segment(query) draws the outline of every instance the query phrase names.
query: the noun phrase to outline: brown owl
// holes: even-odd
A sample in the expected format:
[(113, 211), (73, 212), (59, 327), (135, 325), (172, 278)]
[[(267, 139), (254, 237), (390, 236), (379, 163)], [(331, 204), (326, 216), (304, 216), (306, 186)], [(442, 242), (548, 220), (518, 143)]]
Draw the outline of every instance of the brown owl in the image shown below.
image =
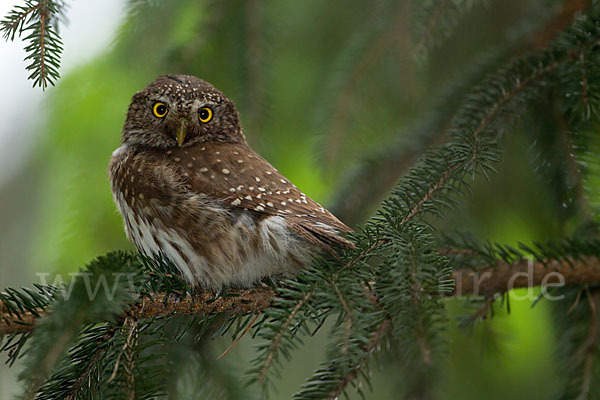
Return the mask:
[(190, 283), (207, 289), (218, 289), (225, 285), (246, 287), (267, 276), (292, 274), (307, 264), (320, 251), (333, 252), (336, 247), (353, 247), (338, 233), (351, 230), (329, 212), (302, 192), (247, 145), (235, 104), (210, 84), (193, 76), (179, 75), (164, 75), (133, 96), (124, 126), (120, 147), (113, 153), (109, 168), (110, 181), (114, 199), (124, 219), (127, 236), (145, 256), (154, 257), (161, 253), (174, 263)]

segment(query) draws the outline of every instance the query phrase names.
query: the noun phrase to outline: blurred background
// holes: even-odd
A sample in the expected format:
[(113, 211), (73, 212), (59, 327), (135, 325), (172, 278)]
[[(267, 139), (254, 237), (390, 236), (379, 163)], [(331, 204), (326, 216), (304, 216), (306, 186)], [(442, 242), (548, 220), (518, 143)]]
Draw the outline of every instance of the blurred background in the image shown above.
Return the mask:
[[(309, 0), (286, 2), (251, 0), (187, 0), (135, 2), (133, 10), (127, 0), (69, 1), (68, 24), (60, 29), (65, 48), (60, 81), (44, 92), (29, 85), (21, 42), (0, 43), (0, 280), (0, 287), (28, 285), (39, 281), (38, 273), (73, 273), (96, 256), (115, 249), (133, 249), (125, 237), (120, 217), (112, 201), (106, 170), (112, 151), (119, 146), (120, 133), (131, 96), (162, 73), (186, 73), (208, 80), (237, 103), (249, 143), (301, 189), (355, 227), (375, 212), (379, 201), (423, 150), (440, 142), (441, 113), (450, 113), (462, 100), (453, 96), (485, 73), (532, 45), (529, 39), (560, 11), (561, 2), (532, 0), (452, 1), (448, 12), (456, 12), (455, 25), (435, 15), (435, 8), (421, 16), (425, 7), (409, 1)], [(551, 350), (556, 339), (546, 302), (531, 308), (531, 301), (512, 301), (510, 317), (499, 304), (493, 319), (482, 322), (474, 331), (452, 329), (450, 352), (438, 392), (438, 399), (547, 399), (561, 382)], [(529, 149), (537, 134), (547, 128), (526, 120), (502, 139), (507, 150), (493, 183), (475, 181), (473, 195), (464, 199), (460, 212), (449, 217), (447, 226), (470, 230), (481, 238), (508, 244), (561, 237), (569, 228), (574, 206), (564, 195), (571, 188), (547, 188), (545, 172)], [(277, 398), (289, 398), (323, 359), (323, 342), (316, 336), (285, 367)], [(383, 362), (375, 371), (372, 399), (397, 399), (403, 391), (403, 372)], [(15, 368), (0, 367), (0, 399), (19, 392)], [(229, 357), (242, 362), (252, 357), (252, 340), (245, 338)], [(447, 301), (453, 316), (465, 312), (459, 300)], [(18, 1), (0, 1), (0, 15), (5, 15)], [(371, 167), (366, 179), (359, 174)]]

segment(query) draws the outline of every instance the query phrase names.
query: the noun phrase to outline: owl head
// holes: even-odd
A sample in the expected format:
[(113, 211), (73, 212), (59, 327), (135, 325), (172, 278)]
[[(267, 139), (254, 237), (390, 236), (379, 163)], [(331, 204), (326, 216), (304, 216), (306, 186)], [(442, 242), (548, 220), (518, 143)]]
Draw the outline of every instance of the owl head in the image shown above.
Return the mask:
[(122, 140), (123, 144), (162, 148), (182, 147), (201, 142), (229, 142), (236, 143), (245, 142), (238, 113), (234, 103), (209, 83), (193, 76), (185, 75), (161, 75), (144, 89), (133, 96), (124, 126)]

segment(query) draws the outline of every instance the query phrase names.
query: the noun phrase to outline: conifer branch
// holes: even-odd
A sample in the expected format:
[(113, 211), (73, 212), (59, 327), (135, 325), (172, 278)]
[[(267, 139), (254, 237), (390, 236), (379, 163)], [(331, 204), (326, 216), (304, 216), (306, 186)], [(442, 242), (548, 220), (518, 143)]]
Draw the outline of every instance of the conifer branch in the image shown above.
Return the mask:
[(91, 374), (97, 364), (105, 352), (106, 350), (106, 343), (113, 338), (117, 330), (115, 329), (111, 329), (102, 337), (102, 341), (97, 343), (97, 346), (92, 356), (86, 366), (83, 372), (78, 376), (73, 385), (70, 392), (65, 399), (68, 400), (76, 400), (79, 396), (80, 391), (88, 380), (91, 379)]
[(362, 365), (366, 360), (366, 358), (372, 354), (374, 350), (378, 347), (382, 339), (386, 336), (389, 331), (391, 326), (391, 322), (388, 318), (382, 321), (377, 329), (371, 337), (368, 344), (365, 349), (364, 355), (364, 359), (358, 360), (359, 362), (354, 365), (354, 368), (350, 369), (340, 382), (328, 395), (327, 399), (332, 400), (337, 399), (343, 393), (347, 386), (357, 378)]
[(591, 284), (600, 282), (600, 259), (595, 256), (585, 256), (576, 259), (568, 257), (561, 259), (556, 259), (543, 261), (534, 261), (526, 259), (520, 259), (511, 263), (500, 261), (497, 265), (482, 268), (458, 270), (454, 271), (452, 275), (455, 282), (455, 289), (450, 296), (481, 296), (486, 298), (498, 293), (504, 293), (510, 289), (532, 287), (549, 284), (553, 285), (562, 284), (559, 277), (564, 278), (564, 285)]
[(566, 0), (561, 5), (559, 12), (539, 29), (528, 37), (529, 45), (527, 46), (529, 50), (543, 48), (549, 45), (556, 37), (562, 31), (572, 24), (577, 15), (592, 7), (592, 0)]
[(59, 0), (25, 0), (25, 5), (15, 7), (0, 23), (0, 29), (3, 33), (3, 38), (11, 41), (28, 31), (28, 35), (23, 39), (29, 43), (25, 48), (27, 55), (25, 59), (30, 61), (26, 69), (31, 72), (28, 78), (34, 81), (34, 86), (39, 86), (45, 89), (49, 84), (53, 84), (59, 77), (60, 58), (62, 53), (62, 42), (58, 34), (58, 23), (64, 15), (65, 4)]
[(418, 56), (424, 52), (428, 44), (431, 40), (435, 33), (435, 29), (438, 25), (438, 22), (446, 7), (448, 2), (447, 0), (440, 1), (434, 1), (432, 5), (433, 10), (432, 10), (427, 19), (427, 23), (425, 25), (425, 30), (421, 35), (420, 39), (415, 47), (415, 54)]
[(34, 4), (29, 2), (24, 6), (19, 6), (14, 10), (11, 11), (4, 20), (0, 22), (1, 29), (3, 32), (3, 39), (14, 41), (15, 37), (23, 31), (24, 25), (28, 19), (32, 18), (32, 14), (36, 12), (43, 4), (40, 2)]
[(336, 283), (332, 281), (331, 283), (340, 302), (344, 311), (344, 320), (345, 318), (344, 327), (344, 342), (342, 348), (342, 354), (345, 355), (348, 353), (350, 338), (351, 340), (351, 332), (353, 321), (353, 317), (352, 311), (348, 305), (348, 303), (341, 292), (339, 287)]
[(593, 364), (597, 345), (598, 333), (598, 312), (596, 306), (596, 302), (599, 298), (598, 294), (592, 294), (589, 287), (586, 283), (585, 290), (589, 306), (590, 320), (586, 339), (581, 350), (583, 352), (584, 360), (583, 366), (584, 368), (582, 376), (581, 391), (577, 399), (588, 399), (593, 373)]
[[(584, 256), (580, 258), (570, 258), (547, 260), (543, 262), (520, 259), (512, 263), (501, 261), (492, 266), (487, 265), (479, 268), (459, 269), (452, 272), (452, 278), (455, 282), (455, 289), (449, 296), (453, 297), (470, 296), (481, 296), (486, 298), (516, 288), (536, 287), (545, 284), (557, 284), (558, 275), (563, 276), (565, 285), (590, 284), (600, 283), (600, 258), (593, 256)], [(174, 315), (205, 315), (221, 313), (244, 314), (260, 312), (272, 305), (272, 301), (277, 295), (274, 289), (263, 287), (243, 290), (229, 290), (229, 296), (215, 299), (213, 293), (197, 293), (181, 298), (170, 296), (165, 298), (164, 294), (158, 294), (151, 298), (143, 298), (140, 303), (134, 305), (127, 314), (137, 319), (164, 317)], [(3, 314), (0, 323), (0, 336), (23, 333), (32, 331), (38, 318), (46, 313), (40, 308), (38, 315), (24, 313), (19, 317)], [(293, 318), (310, 298), (313, 292), (308, 292), (296, 306), (287, 322), (286, 327), (291, 325)], [(4, 306), (0, 301), (0, 307)]]
[[(569, 176), (573, 181), (574, 191), (576, 198), (576, 204), (585, 220), (593, 223), (594, 220), (592, 208), (589, 203), (585, 193), (584, 184), (584, 179), (582, 171), (575, 156), (576, 148), (572, 139), (573, 132), (570, 131), (564, 116), (561, 112), (555, 112), (558, 125), (558, 129), (562, 140), (564, 157), (567, 165), (567, 172)], [(582, 78), (582, 91), (587, 94), (585, 75)], [(582, 99), (585, 108), (588, 112), (586, 96), (583, 94)], [(585, 70), (584, 66), (581, 70)]]
[(315, 292), (311, 290), (299, 301), (291, 312), (286, 320), (282, 325), (279, 331), (271, 342), (264, 364), (257, 376), (257, 380), (260, 382), (264, 382), (268, 371), (275, 358), (278, 347), (283, 337), (287, 332), (294, 319), (303, 306), (305, 306)]
[[(351, 224), (361, 222), (370, 210), (370, 206), (377, 203), (386, 194), (426, 148), (441, 145), (449, 140), (450, 117), (454, 112), (455, 99), (465, 97), (464, 88), (479, 84), (490, 62), (488, 54), (482, 60), (475, 61), (472, 65), (484, 64), (465, 74), (468, 78), (465, 83), (459, 82), (449, 87), (440, 96), (441, 101), (434, 103), (432, 110), (426, 114), (407, 132), (402, 135), (403, 139), (391, 147), (387, 146), (381, 151), (365, 159), (360, 166), (349, 175), (337, 192), (331, 208), (341, 219)], [(543, 49), (572, 23), (577, 15), (590, 7), (590, 0), (566, 0), (557, 14), (531, 33), (520, 39), (520, 53)], [(370, 191), (356, 191), (357, 181), (367, 181)], [(493, 67), (505, 63), (500, 60), (494, 60)], [(505, 58), (501, 51), (498, 57)], [(580, 51), (580, 57), (585, 57), (584, 53)], [(436, 3), (435, 10), (440, 9)], [(432, 13), (430, 18), (438, 14)]]
[(419, 281), (419, 277), (417, 271), (418, 267), (417, 263), (420, 262), (413, 255), (415, 251), (411, 251), (409, 270), (409, 275), (411, 279), (411, 289), (413, 312), (417, 319), (416, 323), (417, 341), (421, 354), (421, 358), (425, 364), (432, 364), (432, 353), (425, 337), (421, 334), (425, 329), (426, 324), (423, 320), (423, 315), (427, 315), (421, 311), (423, 289), (424, 289)]
[(348, 121), (348, 117), (355, 94), (358, 87), (365, 74), (385, 56), (387, 51), (398, 39), (402, 37), (400, 30), (405, 23), (406, 16), (404, 10), (399, 10), (388, 27), (382, 31), (379, 35), (363, 52), (360, 57), (354, 64), (337, 98), (331, 115), (327, 140), (325, 146), (326, 150), (327, 164), (333, 164), (338, 158), (342, 141), (344, 137), (345, 127)]

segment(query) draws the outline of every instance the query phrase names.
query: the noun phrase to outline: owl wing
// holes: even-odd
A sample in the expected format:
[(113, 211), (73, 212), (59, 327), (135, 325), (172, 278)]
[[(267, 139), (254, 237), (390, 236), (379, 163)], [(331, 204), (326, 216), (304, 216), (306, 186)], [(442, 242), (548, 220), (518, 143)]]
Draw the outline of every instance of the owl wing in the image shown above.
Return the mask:
[(337, 233), (353, 231), (327, 210), (302, 192), (269, 163), (244, 144), (203, 143), (186, 149), (178, 158), (191, 184), (191, 190), (197, 193), (202, 193), (221, 200), (225, 206), (235, 209), (249, 210), (260, 218), (271, 216), (283, 216), (293, 231), (306, 240), (327, 250), (333, 247), (352, 247), (352, 244)]

